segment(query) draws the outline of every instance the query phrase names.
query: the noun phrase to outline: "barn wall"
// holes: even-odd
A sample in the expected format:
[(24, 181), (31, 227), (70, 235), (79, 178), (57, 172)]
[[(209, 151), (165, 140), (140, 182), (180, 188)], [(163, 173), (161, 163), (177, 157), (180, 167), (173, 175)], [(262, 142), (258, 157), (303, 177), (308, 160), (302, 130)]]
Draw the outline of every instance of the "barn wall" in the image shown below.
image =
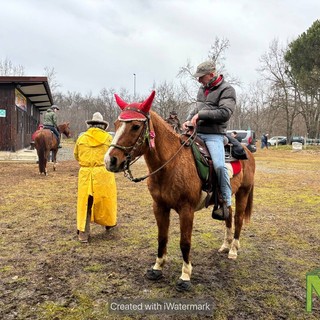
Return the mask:
[(12, 123), (12, 113), (14, 113), (14, 108), (11, 107), (14, 106), (14, 85), (1, 85), (0, 94), (0, 109), (6, 110), (6, 117), (0, 117), (0, 151), (12, 151), (15, 142), (14, 135), (15, 129)]
[(38, 109), (32, 106), (29, 99), (27, 99), (27, 109), (23, 110), (15, 105), (15, 84), (0, 85), (0, 109), (6, 110), (6, 118), (0, 118), (0, 151), (17, 151), (30, 146), (31, 138), (32, 133), (36, 130), (40, 120), (40, 113)]

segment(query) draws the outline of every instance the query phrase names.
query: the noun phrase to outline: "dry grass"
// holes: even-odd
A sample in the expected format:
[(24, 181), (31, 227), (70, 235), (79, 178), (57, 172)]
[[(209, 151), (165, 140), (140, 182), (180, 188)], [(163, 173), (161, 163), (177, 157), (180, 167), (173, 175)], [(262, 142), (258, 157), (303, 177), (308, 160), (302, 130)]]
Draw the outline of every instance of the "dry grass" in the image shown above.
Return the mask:
[[(305, 314), (305, 273), (319, 267), (320, 246), (319, 241), (320, 197), (319, 168), (319, 150), (293, 152), (287, 148), (259, 150), (255, 155), (257, 166), (255, 189), (254, 212), (251, 223), (244, 227), (241, 240), (242, 247), (237, 261), (229, 261), (226, 256), (216, 253), (223, 240), (223, 223), (212, 220), (209, 208), (197, 213), (194, 226), (192, 254), (193, 270), (193, 291), (183, 294), (175, 292), (174, 285), (180, 274), (182, 262), (179, 246), (178, 216), (173, 212), (170, 231), (169, 260), (164, 270), (164, 279), (158, 282), (150, 282), (144, 277), (145, 271), (155, 262), (157, 243), (157, 231), (152, 211), (152, 201), (144, 182), (134, 184), (124, 178), (122, 174), (117, 174), (118, 196), (118, 227), (107, 233), (101, 226), (93, 225), (90, 245), (78, 244), (76, 233), (76, 208), (78, 164), (74, 161), (64, 161), (59, 164), (56, 173), (49, 167), (49, 177), (39, 176), (36, 164), (1, 163), (0, 228), (1, 259), (0, 270), (0, 319), (117, 319), (120, 315), (109, 315), (108, 303), (112, 298), (141, 299), (184, 298), (196, 300), (213, 300), (215, 305), (212, 319), (318, 319), (320, 315), (320, 298), (315, 298), (312, 314)], [(126, 319), (169, 319), (169, 314), (151, 316), (127, 315)], [(137, 177), (146, 173), (144, 163), (135, 165), (134, 173)], [(174, 318), (194, 319), (198, 316), (192, 315)]]

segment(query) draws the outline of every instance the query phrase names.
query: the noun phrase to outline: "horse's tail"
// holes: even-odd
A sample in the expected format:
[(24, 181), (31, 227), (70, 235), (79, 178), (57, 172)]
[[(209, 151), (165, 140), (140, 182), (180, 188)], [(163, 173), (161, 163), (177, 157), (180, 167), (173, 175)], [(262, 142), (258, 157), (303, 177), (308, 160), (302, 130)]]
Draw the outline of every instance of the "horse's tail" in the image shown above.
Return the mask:
[(247, 224), (250, 220), (253, 208), (253, 196), (254, 186), (252, 186), (251, 190), (248, 196), (247, 204), (245, 209), (244, 218), (245, 222), (247, 222)]
[(35, 139), (36, 140), (37, 152), (38, 156), (39, 170), (40, 174), (42, 173), (46, 174), (45, 170), (46, 166), (46, 144), (45, 137), (42, 135), (44, 134), (39, 133)]

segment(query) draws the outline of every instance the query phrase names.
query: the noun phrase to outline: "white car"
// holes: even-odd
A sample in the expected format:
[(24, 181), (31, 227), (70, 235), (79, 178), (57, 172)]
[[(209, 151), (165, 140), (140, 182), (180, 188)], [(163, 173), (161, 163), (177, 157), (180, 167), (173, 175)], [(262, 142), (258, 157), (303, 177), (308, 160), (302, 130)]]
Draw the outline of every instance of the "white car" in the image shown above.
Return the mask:
[(275, 136), (269, 139), (268, 140), (268, 144), (269, 146), (282, 145), (286, 145), (287, 143), (287, 138), (284, 136)]

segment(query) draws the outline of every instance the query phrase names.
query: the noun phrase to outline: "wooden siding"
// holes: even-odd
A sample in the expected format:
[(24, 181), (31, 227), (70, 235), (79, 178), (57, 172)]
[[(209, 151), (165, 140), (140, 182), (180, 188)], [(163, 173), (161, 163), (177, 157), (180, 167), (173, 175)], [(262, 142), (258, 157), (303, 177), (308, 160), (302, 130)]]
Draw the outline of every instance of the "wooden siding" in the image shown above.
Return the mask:
[(26, 112), (15, 105), (15, 90), (16, 86), (13, 84), (0, 84), (0, 109), (6, 110), (6, 117), (0, 117), (0, 151), (12, 151), (14, 152), (27, 147), (30, 146), (31, 138), (32, 133), (35, 131), (40, 120), (40, 111), (32, 106), (29, 99), (27, 99), (27, 107)]

